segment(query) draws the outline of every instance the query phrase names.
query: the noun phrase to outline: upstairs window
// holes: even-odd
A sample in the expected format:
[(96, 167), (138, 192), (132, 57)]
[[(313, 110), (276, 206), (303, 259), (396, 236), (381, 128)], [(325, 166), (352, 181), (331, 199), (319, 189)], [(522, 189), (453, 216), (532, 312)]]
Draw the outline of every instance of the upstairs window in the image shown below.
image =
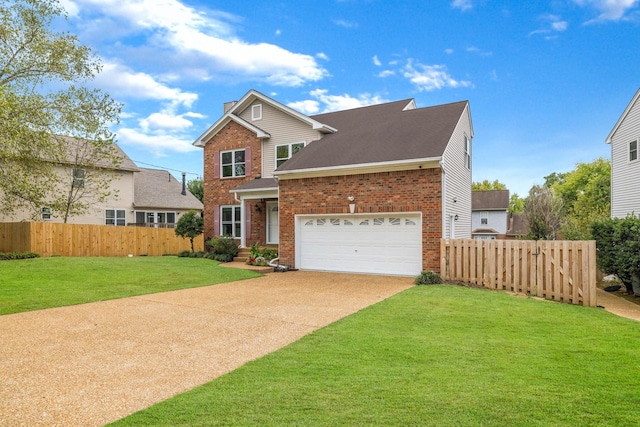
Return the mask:
[(43, 221), (50, 221), (51, 219), (51, 209), (48, 207), (43, 207), (41, 210), (41, 217)]
[(480, 212), (481, 220), (481, 224), (483, 225), (487, 225), (488, 223), (488, 212), (486, 211), (482, 211)]
[(262, 119), (262, 104), (256, 104), (251, 107), (251, 117), (253, 121), (260, 120)]
[(305, 142), (300, 142), (298, 143), (294, 143), (276, 146), (276, 168), (280, 166), (287, 160), (295, 154), (305, 147)]
[(85, 186), (85, 179), (86, 173), (85, 169), (78, 168), (74, 168), (72, 174), (72, 186), (75, 188), (84, 188)]
[(235, 150), (231, 151), (221, 152), (221, 177), (241, 177), (246, 175), (245, 149)]
[(629, 145), (629, 161), (634, 161), (638, 159), (638, 140), (634, 140), (636, 141), (631, 141)]
[(471, 169), (471, 146), (470, 139), (465, 135), (464, 139), (465, 159), (465, 166), (467, 169)]

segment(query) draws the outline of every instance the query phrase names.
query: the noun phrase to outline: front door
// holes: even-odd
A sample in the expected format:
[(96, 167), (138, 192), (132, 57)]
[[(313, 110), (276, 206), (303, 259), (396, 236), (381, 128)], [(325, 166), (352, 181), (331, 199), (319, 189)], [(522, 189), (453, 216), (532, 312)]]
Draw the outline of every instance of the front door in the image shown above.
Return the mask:
[(267, 244), (278, 244), (279, 240), (279, 221), (278, 204), (277, 200), (272, 202), (266, 202), (267, 216)]

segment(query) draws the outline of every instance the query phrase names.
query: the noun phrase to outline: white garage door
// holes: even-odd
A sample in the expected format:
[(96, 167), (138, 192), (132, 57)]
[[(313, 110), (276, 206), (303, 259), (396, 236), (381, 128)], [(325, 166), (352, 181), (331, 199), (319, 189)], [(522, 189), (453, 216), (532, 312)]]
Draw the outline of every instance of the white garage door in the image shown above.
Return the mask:
[(416, 275), (420, 273), (422, 265), (421, 218), (419, 214), (386, 214), (352, 215), (296, 216), (296, 252), (297, 266), (301, 269), (400, 275)]

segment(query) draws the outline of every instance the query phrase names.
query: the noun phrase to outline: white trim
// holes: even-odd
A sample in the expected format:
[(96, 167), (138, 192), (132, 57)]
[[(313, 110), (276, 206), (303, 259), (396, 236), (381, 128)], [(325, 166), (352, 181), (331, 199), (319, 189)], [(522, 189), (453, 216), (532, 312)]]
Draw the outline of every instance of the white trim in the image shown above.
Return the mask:
[(614, 135), (624, 120), (640, 97), (640, 88), (639, 88), (622, 114), (605, 140), (605, 143), (610, 144), (612, 141)]
[[(637, 138), (637, 139), (629, 141), (628, 145), (626, 146), (628, 147), (627, 154), (627, 162), (630, 163), (635, 163), (639, 161), (640, 159), (640, 138)], [(636, 157), (635, 159), (631, 159), (631, 144), (634, 143), (634, 141), (636, 145), (635, 150)]]
[[(275, 166), (276, 170), (279, 167), (278, 162), (279, 160), (283, 160), (283, 162), (290, 159), (293, 155), (291, 153), (293, 144), (294, 145), (302, 144), (303, 148), (307, 146), (307, 141), (299, 141), (297, 142), (283, 143), (274, 146), (274, 152)], [(288, 156), (286, 159), (282, 159), (278, 158), (278, 147), (288, 146)]]
[[(265, 203), (266, 213), (265, 217), (266, 225), (266, 244), (279, 244), (279, 206), (278, 201), (268, 201)], [(271, 211), (274, 205), (278, 209), (277, 213), (278, 219), (277, 230), (277, 234), (274, 240), (270, 232), (270, 217), (272, 216)]]
[(230, 121), (234, 121), (241, 126), (255, 133), (257, 138), (262, 139), (266, 139), (271, 137), (271, 135), (247, 121), (236, 115), (227, 112), (226, 114), (210, 127), (191, 144), (198, 147), (204, 147), (209, 140), (222, 128), (227, 125)]
[[(244, 202), (241, 198), (240, 204), (232, 205), (220, 205), (219, 208), (219, 232), (218, 230), (220, 236), (226, 236), (223, 233), (223, 222), (227, 224), (230, 222), (226, 221), (223, 221), (223, 208), (232, 208), (232, 221), (231, 219), (232, 230), (231, 237), (238, 239), (243, 237), (244, 233), (244, 221), (243, 217), (244, 215), (244, 210), (243, 206)], [(240, 208), (240, 236), (235, 236), (235, 225), (239, 222), (235, 220), (235, 208)]]
[[(220, 171), (219, 176), (220, 174), (220, 179), (234, 178), (245, 177), (247, 176), (246, 163), (246, 148), (240, 148), (238, 149), (225, 150), (219, 152), (220, 159), (219, 160)], [(223, 154), (232, 152), (232, 161), (230, 165), (232, 166), (232, 176), (224, 176), (223, 172), (225, 164), (223, 162)], [(235, 153), (240, 151), (244, 152), (245, 158), (244, 162), (240, 162), (236, 163), (235, 158)], [(245, 170), (243, 175), (235, 175), (235, 169), (236, 165), (240, 165), (241, 164), (245, 166)], [(230, 164), (226, 164), (227, 166)]]
[(426, 168), (424, 169), (439, 168), (442, 157), (433, 157), (431, 158), (402, 160), (370, 163), (342, 165), (325, 167), (302, 169), (287, 171), (274, 171), (274, 176), (279, 179), (292, 179), (309, 177), (332, 176), (338, 171), (341, 175), (350, 175), (405, 170)]
[(262, 120), (263, 116), (263, 111), (262, 104), (255, 104), (251, 106), (251, 117), (252, 121), (257, 121)]

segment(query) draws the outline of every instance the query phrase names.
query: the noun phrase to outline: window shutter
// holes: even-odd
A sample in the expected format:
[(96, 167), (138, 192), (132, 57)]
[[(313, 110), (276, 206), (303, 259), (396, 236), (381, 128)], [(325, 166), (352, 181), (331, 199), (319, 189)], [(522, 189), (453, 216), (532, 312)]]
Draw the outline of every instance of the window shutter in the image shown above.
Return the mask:
[(245, 176), (251, 176), (252, 170), (251, 171), (252, 162), (251, 151), (251, 147), (246, 147), (245, 150)]
[(247, 241), (247, 245), (249, 239), (251, 235), (251, 225), (252, 205), (248, 199), (247, 201), (246, 199), (244, 209), (245, 207), (245, 240)]
[(214, 178), (220, 178), (220, 152), (218, 151), (214, 151)]
[(214, 233), (213, 231), (214, 236), (219, 236), (220, 234), (220, 206), (218, 205), (214, 205), (213, 217), (214, 223)]

